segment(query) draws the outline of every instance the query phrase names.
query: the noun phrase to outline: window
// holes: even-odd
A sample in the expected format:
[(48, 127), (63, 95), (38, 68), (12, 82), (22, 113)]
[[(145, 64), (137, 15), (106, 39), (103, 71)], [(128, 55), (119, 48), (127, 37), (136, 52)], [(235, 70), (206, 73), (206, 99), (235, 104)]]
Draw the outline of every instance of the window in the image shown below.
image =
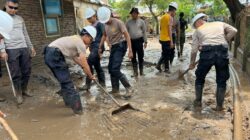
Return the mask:
[(59, 17), (62, 13), (61, 10), (62, 12), (61, 8), (61, 4), (60, 0), (44, 0), (44, 4), (43, 2), (44, 8), (44, 13), (47, 15), (59, 15)]
[(40, 0), (42, 8), (43, 17), (44, 19), (44, 23), (45, 33), (47, 37), (54, 36), (60, 36), (60, 29), (59, 16), (62, 16), (62, 7), (61, 0)]
[(53, 18), (55, 17), (48, 17), (46, 18), (45, 19), (46, 34), (49, 35), (56, 35), (60, 34), (59, 29), (58, 18), (57, 17)]

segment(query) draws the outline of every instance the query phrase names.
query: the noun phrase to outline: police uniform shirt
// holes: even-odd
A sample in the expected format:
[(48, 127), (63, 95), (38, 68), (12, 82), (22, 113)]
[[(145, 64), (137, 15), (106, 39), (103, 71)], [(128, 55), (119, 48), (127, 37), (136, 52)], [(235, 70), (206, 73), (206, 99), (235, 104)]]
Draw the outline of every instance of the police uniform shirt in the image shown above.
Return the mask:
[(108, 38), (109, 39), (109, 43), (112, 45), (116, 44), (120, 42), (125, 41), (125, 37), (124, 37), (123, 33), (127, 31), (125, 24), (121, 21), (117, 19), (113, 18), (111, 18), (111, 23), (109, 24), (105, 24), (105, 31)]
[(74, 36), (69, 36), (60, 38), (54, 41), (50, 44), (47, 46), (52, 47), (54, 47), (59, 49), (66, 58), (71, 58), (78, 57), (80, 53), (82, 53), (86, 54), (86, 46), (83, 41), (79, 35), (72, 35)]
[(199, 47), (206, 45), (219, 45), (228, 46), (228, 41), (230, 41), (234, 36), (237, 32), (237, 29), (230, 25), (222, 22), (213, 22), (209, 23), (205, 23), (197, 29), (196, 30), (193, 35), (192, 52), (193, 53), (197, 53), (199, 49)]

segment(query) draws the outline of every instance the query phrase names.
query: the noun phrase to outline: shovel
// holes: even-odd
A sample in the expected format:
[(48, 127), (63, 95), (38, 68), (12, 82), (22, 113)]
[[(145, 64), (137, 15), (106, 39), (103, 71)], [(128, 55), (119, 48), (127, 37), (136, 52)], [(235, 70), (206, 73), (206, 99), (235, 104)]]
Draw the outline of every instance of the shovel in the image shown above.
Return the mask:
[(7, 60), (5, 60), (5, 62), (8, 73), (11, 84), (13, 92), (14, 97), (16, 97), (16, 93), (15, 89), (12, 78), (9, 67)]
[(130, 104), (129, 103), (125, 103), (122, 105), (110, 94), (109, 94), (103, 86), (101, 86), (99, 82), (96, 81), (98, 80), (94, 80), (95, 82), (98, 86), (99, 87), (103, 90), (104, 93), (109, 96), (112, 100), (118, 107), (118, 108), (112, 111), (111, 114), (112, 115), (118, 114), (129, 109), (137, 111), (139, 111), (144, 112), (140, 110), (135, 108)]
[(8, 133), (10, 136), (12, 140), (18, 140), (18, 138), (14, 132), (8, 124), (6, 120), (3, 118), (7, 116), (2, 112), (0, 110), (0, 124), (2, 124), (2, 125)]
[[(187, 69), (182, 73), (179, 75), (178, 79), (182, 79), (185, 74), (189, 72), (188, 71), (191, 69), (189, 68)], [(197, 61), (196, 61), (194, 65), (196, 66), (198, 64), (199, 60)]]

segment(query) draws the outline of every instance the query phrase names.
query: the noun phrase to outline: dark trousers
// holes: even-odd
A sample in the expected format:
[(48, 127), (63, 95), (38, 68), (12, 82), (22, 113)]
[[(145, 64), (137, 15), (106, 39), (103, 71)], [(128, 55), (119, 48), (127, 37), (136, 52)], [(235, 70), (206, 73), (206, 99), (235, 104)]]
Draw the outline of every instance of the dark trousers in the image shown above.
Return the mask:
[(8, 54), (8, 63), (13, 82), (15, 86), (16, 90), (20, 91), (21, 89), (26, 90), (28, 85), (29, 80), (31, 72), (31, 60), (29, 48), (22, 48), (18, 49), (6, 49), (6, 53)]
[(196, 79), (195, 84), (203, 86), (205, 81), (205, 78), (207, 74), (210, 70), (212, 66), (215, 66), (216, 72), (216, 79), (217, 87), (222, 88), (226, 88), (226, 82), (229, 78), (229, 64), (228, 53), (228, 49), (222, 46), (223, 45), (220, 45), (216, 46), (203, 46), (203, 49), (201, 50), (199, 63), (197, 67), (197, 69), (195, 73), (196, 75)]
[(160, 41), (160, 42), (162, 46), (162, 51), (161, 56), (159, 60), (157, 65), (159, 65), (159, 66), (164, 63), (166, 63), (168, 64), (165, 64), (165, 68), (168, 69), (169, 69), (169, 63), (168, 62), (170, 61), (171, 50), (170, 47), (170, 41)]
[[(175, 48), (176, 47), (170, 49), (170, 58), (169, 62), (171, 65), (173, 61), (175, 56)], [(176, 34), (172, 34), (173, 44), (176, 45)]]
[(121, 66), (122, 62), (127, 50), (127, 43), (124, 41), (117, 44), (113, 45), (112, 45), (110, 54), (108, 67), (111, 78), (112, 89), (119, 89), (119, 81), (122, 76), (124, 76), (124, 75), (121, 71)]
[[(98, 78), (98, 79), (101, 85), (102, 84), (104, 87), (105, 83), (105, 75), (100, 63), (100, 59), (98, 53), (98, 44), (94, 44), (96, 45), (91, 46), (90, 51), (90, 53), (88, 57), (88, 60), (87, 60), (91, 71), (93, 75), (94, 70), (94, 68), (97, 74)], [(86, 81), (86, 85), (91, 83), (91, 78), (90, 80), (87, 76)]]
[(181, 31), (180, 36), (180, 47), (179, 52), (180, 50), (180, 55), (184, 54), (183, 53), (183, 49), (185, 41), (185, 36), (186, 38), (185, 33), (186, 32)]
[(74, 88), (74, 85), (71, 79), (70, 78), (70, 73), (68, 69), (68, 65), (66, 64), (65, 59), (63, 55), (59, 49), (57, 48), (50, 47), (46, 47), (44, 51), (44, 57), (46, 65), (49, 67), (56, 78), (59, 82), (61, 86), (62, 93), (66, 93), (66, 95), (74, 95), (79, 96), (79, 95)]
[(142, 37), (141, 38), (135, 39), (131, 39), (132, 48), (133, 54), (132, 62), (133, 66), (137, 66), (138, 62), (137, 64), (137, 60), (136, 56), (138, 55), (138, 57), (139, 67), (142, 68), (143, 66), (144, 59), (142, 58), (144, 58), (144, 54), (143, 43), (144, 41)]

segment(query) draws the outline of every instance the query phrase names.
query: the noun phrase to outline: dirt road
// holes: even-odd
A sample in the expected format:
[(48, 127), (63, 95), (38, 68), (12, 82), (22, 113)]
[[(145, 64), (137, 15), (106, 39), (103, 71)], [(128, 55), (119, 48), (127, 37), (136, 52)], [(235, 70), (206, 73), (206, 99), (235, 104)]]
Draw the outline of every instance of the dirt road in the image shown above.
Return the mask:
[[(211, 108), (215, 108), (215, 71), (213, 70), (208, 74), (203, 96), (203, 105), (202, 110), (195, 110), (192, 105), (194, 98), (194, 71), (190, 71), (184, 80), (175, 80), (171, 79), (177, 74), (179, 70), (184, 70), (188, 65), (190, 49), (190, 45), (186, 44), (185, 49), (185, 54), (182, 62), (176, 58), (171, 69), (171, 74), (160, 73), (156, 70), (154, 65), (160, 56), (160, 45), (156, 39), (149, 39), (149, 44), (145, 54), (146, 67), (145, 72), (146, 75), (135, 79), (132, 75), (131, 65), (126, 59), (123, 65), (122, 71), (127, 74), (136, 91), (133, 97), (129, 100), (118, 99), (121, 103), (129, 102), (134, 106), (144, 111), (146, 113), (131, 111), (130, 110), (112, 117), (109, 116), (110, 110), (116, 108), (112, 101), (103, 96), (100, 90), (94, 84), (90, 92), (80, 92), (85, 107), (84, 114), (80, 116), (74, 115), (71, 109), (65, 107), (61, 98), (54, 93), (59, 89), (58, 84), (49, 75), (44, 67), (33, 69), (30, 86), (35, 96), (31, 98), (26, 98), (24, 104), (18, 107), (15, 105), (7, 77), (1, 78), (1, 94), (7, 97), (8, 101), (0, 104), (0, 109), (7, 114), (7, 120), (20, 139), (21, 140), (101, 140), (109, 139), (120, 140), (126, 139), (137, 140), (170, 140), (174, 139), (183, 140), (228, 140), (232, 139), (232, 91), (230, 81), (228, 88), (224, 112), (217, 113)], [(105, 67), (107, 82), (107, 89), (110, 90), (111, 88), (106, 66), (108, 61), (104, 58), (102, 65)], [(4, 140), (10, 139), (1, 126), (0, 129), (0, 138)], [(80, 76), (72, 75), (76, 85), (81, 85), (82, 79)], [(122, 92), (126, 92), (122, 86)]]

